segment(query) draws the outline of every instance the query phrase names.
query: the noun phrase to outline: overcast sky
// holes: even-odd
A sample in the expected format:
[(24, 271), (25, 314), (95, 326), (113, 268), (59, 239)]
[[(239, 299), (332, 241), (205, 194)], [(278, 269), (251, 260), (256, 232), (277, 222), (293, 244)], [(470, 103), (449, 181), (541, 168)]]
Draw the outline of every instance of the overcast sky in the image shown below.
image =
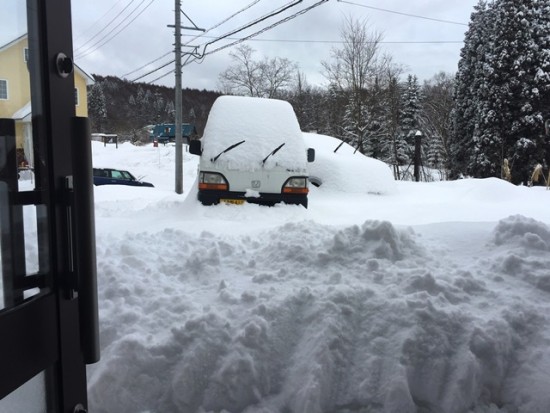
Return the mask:
[[(324, 4), (277, 26), (246, 42), (255, 50), (257, 59), (278, 56), (296, 62), (310, 84), (323, 85), (327, 83), (321, 72), (321, 61), (330, 59), (331, 49), (341, 47), (341, 30), (344, 20), (350, 16), (367, 22), (369, 32), (381, 32), (383, 36), (382, 50), (394, 57), (394, 61), (406, 67), (408, 73), (416, 74), (423, 81), (442, 71), (455, 73), (460, 51), (471, 13), (478, 0), (451, 1), (447, 0), (356, 0), (344, 1), (330, 0)], [(90, 74), (125, 76), (130, 81), (174, 59), (173, 55), (174, 31), (167, 26), (174, 23), (175, 0), (74, 0), (72, 4), (73, 22), (73, 40), (77, 64)], [(200, 28), (212, 30), (189, 44), (200, 46), (293, 2), (288, 0), (182, 0), (182, 10)], [(218, 88), (218, 76), (231, 62), (229, 55), (234, 46), (207, 56), (199, 63), (191, 63), (183, 68), (183, 87), (214, 90)], [(0, 0), (0, 41), (3, 43), (25, 32), (25, 2), (20, 0)], [(235, 39), (247, 36), (316, 3), (316, 0), (303, 0), (299, 5), (231, 37)], [(139, 80), (147, 83), (167, 73), (155, 83), (174, 85), (172, 64)], [(226, 40), (212, 43), (205, 51), (212, 51), (233, 41)], [(184, 43), (201, 32), (184, 30)], [(244, 8), (246, 9), (218, 27), (212, 28)], [(182, 26), (192, 25), (182, 13)], [(140, 70), (135, 70), (156, 59), (158, 60)], [(199, 46), (198, 51), (203, 52), (204, 48)]]

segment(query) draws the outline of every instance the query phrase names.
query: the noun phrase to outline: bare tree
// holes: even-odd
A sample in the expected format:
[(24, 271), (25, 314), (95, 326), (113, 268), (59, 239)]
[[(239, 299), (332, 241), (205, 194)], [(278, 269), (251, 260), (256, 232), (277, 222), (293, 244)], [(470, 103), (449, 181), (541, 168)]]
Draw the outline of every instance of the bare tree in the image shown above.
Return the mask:
[(381, 33), (375, 32), (370, 33), (367, 31), (368, 21), (366, 20), (359, 21), (351, 17), (347, 17), (341, 29), (341, 37), (344, 42), (342, 48), (333, 48), (331, 51), (331, 60), (322, 62), (322, 65), (324, 70), (323, 74), (331, 84), (335, 86), (342, 91), (347, 91), (355, 93), (366, 90), (383, 69), (385, 60), (380, 51), (380, 43), (383, 37)]
[(257, 62), (253, 61), (252, 57), (254, 50), (249, 46), (244, 44), (237, 47), (234, 52), (230, 52), (230, 56), (235, 63), (219, 75), (219, 79), (223, 92), (230, 94), (245, 94), (251, 96), (259, 96), (259, 86), (261, 77), (260, 68)]
[(260, 61), (254, 60), (253, 55), (255, 51), (249, 45), (240, 45), (230, 55), (235, 63), (219, 75), (219, 79), (222, 89), (225, 93), (236, 94), (241, 94), (250, 96), (271, 98), (275, 97), (284, 89), (292, 84), (296, 68), (296, 64), (285, 58), (276, 57), (269, 59), (267, 57)]
[(289, 59), (285, 58), (276, 57), (271, 59), (265, 59), (259, 64), (262, 84), (261, 88), (263, 92), (264, 97), (272, 98), (276, 97), (280, 90), (290, 86), (293, 82), (297, 67), (297, 65), (291, 62)]
[(345, 95), (347, 102), (343, 127), (345, 132), (344, 136), (348, 142), (357, 148), (361, 153), (365, 153), (366, 149), (373, 146), (369, 142), (369, 106), (367, 100), (368, 89), (376, 82), (387, 63), (385, 56), (381, 54), (380, 45), (382, 34), (375, 32), (369, 33), (367, 29), (368, 25), (368, 20), (357, 20), (352, 17), (347, 17), (341, 29), (342, 47), (331, 49), (331, 60), (322, 62), (324, 76), (328, 79), (330, 86)]
[(436, 154), (440, 159), (441, 164), (447, 166), (449, 153), (449, 139), (451, 128), (451, 115), (454, 103), (453, 99), (454, 77), (444, 72), (440, 72), (424, 83), (423, 90), (424, 98), (422, 112), (422, 126), (428, 135), (432, 137), (430, 144), (432, 155), (437, 150)]

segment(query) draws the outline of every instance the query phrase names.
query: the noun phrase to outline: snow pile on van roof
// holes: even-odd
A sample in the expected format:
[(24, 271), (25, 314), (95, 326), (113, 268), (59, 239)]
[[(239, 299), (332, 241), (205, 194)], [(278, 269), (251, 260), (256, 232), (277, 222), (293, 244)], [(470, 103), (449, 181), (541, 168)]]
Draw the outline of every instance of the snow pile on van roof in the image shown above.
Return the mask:
[[(230, 96), (221, 96), (215, 102), (210, 112), (203, 136), (203, 160), (212, 159), (231, 146), (244, 140), (245, 142), (220, 156), (216, 161), (216, 165), (233, 169), (248, 170), (271, 169), (278, 165), (288, 169), (305, 171), (307, 166), (305, 148), (299, 125), (291, 105), (287, 102), (279, 100), (258, 98)], [(277, 153), (269, 157), (262, 167), (262, 162), (269, 154), (283, 143), (285, 144)]]

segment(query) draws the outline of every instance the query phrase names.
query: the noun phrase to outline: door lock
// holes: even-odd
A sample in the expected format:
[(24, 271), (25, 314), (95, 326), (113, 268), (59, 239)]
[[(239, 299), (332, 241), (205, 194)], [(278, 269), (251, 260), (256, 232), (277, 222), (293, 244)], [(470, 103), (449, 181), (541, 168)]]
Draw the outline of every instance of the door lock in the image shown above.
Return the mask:
[(66, 78), (73, 72), (74, 66), (72, 59), (63, 53), (58, 53), (56, 57), (56, 65), (58, 73), (58, 75), (62, 77), (62, 78)]

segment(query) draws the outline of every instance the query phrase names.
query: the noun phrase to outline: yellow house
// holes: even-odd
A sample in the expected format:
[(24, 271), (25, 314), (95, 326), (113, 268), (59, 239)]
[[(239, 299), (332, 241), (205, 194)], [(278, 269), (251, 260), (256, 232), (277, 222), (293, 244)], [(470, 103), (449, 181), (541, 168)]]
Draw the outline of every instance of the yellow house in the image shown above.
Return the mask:
[[(0, 118), (13, 118), (16, 122), (16, 142), (17, 148), (22, 149), (31, 141), (32, 134), (31, 125), (30, 80), (27, 67), (28, 53), (28, 40), (26, 34), (4, 45), (0, 45)], [(94, 84), (94, 79), (75, 64), (75, 100), (76, 116), (88, 117), (87, 86)], [(33, 158), (28, 147), (25, 152), (28, 158)]]

